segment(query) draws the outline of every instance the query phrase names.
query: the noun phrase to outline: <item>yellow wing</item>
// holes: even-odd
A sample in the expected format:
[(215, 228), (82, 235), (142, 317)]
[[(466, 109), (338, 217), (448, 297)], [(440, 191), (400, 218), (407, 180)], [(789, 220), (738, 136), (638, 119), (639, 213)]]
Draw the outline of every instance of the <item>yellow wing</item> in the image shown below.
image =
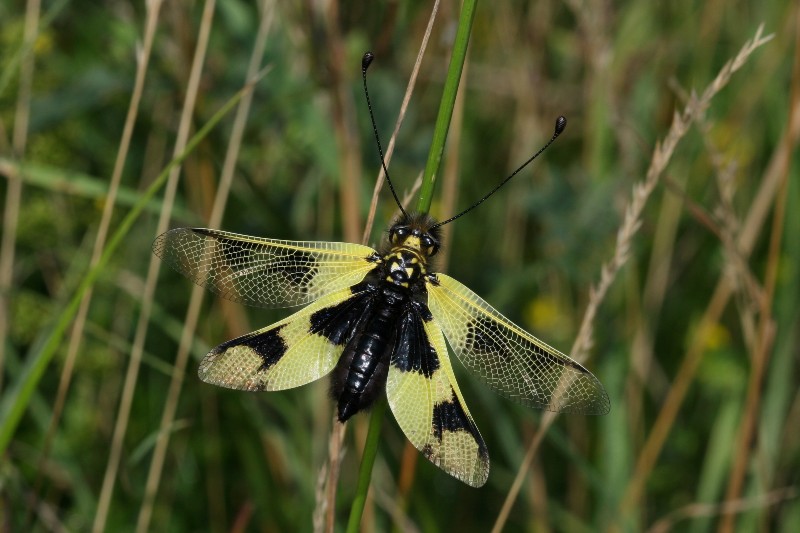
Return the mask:
[(426, 458), (451, 475), (472, 486), (479, 487), (487, 481), (489, 469), (489, 458), (486, 446), (466, 406), (458, 386), (451, 366), (442, 332), (430, 317), (425, 321), (419, 314), (412, 312), (405, 316), (401, 322), (387, 377), (386, 391), (388, 402), (399, 425), (409, 440)]
[(601, 383), (585, 368), (567, 356), (534, 337), (507, 319), (471, 290), (449, 276), (436, 273), (436, 280), (427, 284), (429, 309), (432, 315), (444, 332), (450, 345), (463, 364), (497, 392), (524, 405), (555, 411), (600, 415), (610, 411), (609, 398)]
[(330, 372), (336, 364), (353, 329), (352, 325), (363, 313), (363, 302), (364, 292), (354, 292), (349, 287), (324, 296), (298, 312), (272, 325), (224, 343), (207, 354), (201, 363), (198, 372), (199, 376), (203, 381), (227, 388), (254, 391), (271, 391), (289, 389), (317, 380)]
[(261, 238), (202, 228), (177, 228), (160, 235), (154, 242), (153, 251), (173, 268), (198, 284), (227, 299), (248, 305), (271, 308), (295, 306), (310, 303), (326, 293), (354, 285), (363, 279), (367, 272), (375, 267), (375, 263), (368, 261), (376, 252), (370, 247), (350, 243), (287, 241)]

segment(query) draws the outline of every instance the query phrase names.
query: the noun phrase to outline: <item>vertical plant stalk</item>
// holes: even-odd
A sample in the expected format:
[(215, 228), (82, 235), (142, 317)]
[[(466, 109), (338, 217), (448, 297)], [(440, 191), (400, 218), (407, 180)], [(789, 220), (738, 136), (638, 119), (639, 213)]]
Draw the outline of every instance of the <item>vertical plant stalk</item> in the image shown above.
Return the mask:
[(357, 489), (347, 526), (347, 533), (357, 533), (366, 502), (370, 484), (373, 465), (377, 452), (380, 430), (387, 406), (386, 398), (382, 398), (373, 404), (369, 425), (368, 433), (361, 462)]
[(355, 242), (358, 238), (361, 221), (359, 206), (362, 176), (361, 155), (358, 137), (355, 132), (355, 113), (353, 100), (349, 90), (346, 48), (340, 27), (340, 0), (331, 0), (325, 3), (326, 8), (320, 13), (327, 23), (329, 53), (331, 60), (329, 64), (332, 79), (331, 88), (331, 99), (335, 137), (339, 154), (339, 193), (344, 239), (349, 242)]
[[(654, 466), (685, 397), (702, 358), (705, 335), (709, 328), (718, 321), (733, 291), (730, 281), (726, 276), (722, 276), (713, 294), (706, 310), (695, 329), (695, 333), (656, 419), (643, 446), (624, 494), (616, 519), (620, 524), (640, 501), (645, 483)], [(764, 25), (760, 25), (753, 39), (747, 41), (735, 58), (726, 63), (717, 76), (700, 97), (692, 93), (683, 120), (695, 121), (695, 116), (701, 116), (714, 96), (728, 83), (732, 74), (741, 68), (756, 49), (772, 39), (773, 35), (762, 36)], [(739, 248), (744, 258), (748, 256), (754, 245), (760, 227), (772, 202), (780, 177), (772, 167), (766, 173), (739, 237)], [(784, 157), (778, 152), (774, 161), (779, 161)], [(686, 115), (691, 107), (695, 108), (696, 112)]]
[[(205, 292), (202, 287), (195, 285), (192, 292), (165, 403), (147, 482), (144, 500), (137, 525), (137, 531), (144, 532), (149, 530), (149, 523), (163, 470), (168, 445), (182, 387), (183, 380)], [(216, 193), (209, 221), (210, 227), (218, 227), (221, 223), (233, 178), (252, 97), (252, 91), (242, 98), (235, 117), (230, 140), (223, 165), (219, 186)], [(254, 83), (260, 78), (259, 71), (263, 56), (267, 36), (273, 18), (274, 4), (270, 1), (262, 6), (261, 20), (248, 67), (246, 83)], [(215, 1), (209, 0), (204, 10), (201, 34), (204, 38), (198, 41), (198, 48), (193, 73), (202, 71), (204, 51), (207, 44), (207, 34), (203, 32), (211, 29)]]
[(417, 206), (417, 210), (421, 212), (429, 212), (437, 175), (440, 166), (449, 127), (455, 105), (455, 101), (466, 55), (477, 2), (477, 0), (464, 0), (459, 18), (458, 26), (444, 88), (428, 158), (426, 165)]
[[(339, 424), (335, 414), (329, 440), (329, 465), (326, 485), (318, 495), (314, 518), (325, 513), (325, 531), (332, 533), (335, 525), (335, 504), (337, 483), (340, 469), (339, 464), (341, 460), (341, 446), (344, 436), (344, 424)], [(395, 126), (384, 158), (387, 168), (393, 153), (397, 137), (415, 87), (422, 59), (428, 43), (441, 0), (436, 0), (434, 4), (406, 90)], [(375, 185), (362, 239), (362, 244), (367, 245), (373, 226), (379, 196), (385, 177), (382, 164)], [(315, 522), (315, 531), (321, 528), (321, 519)]]
[[(432, 9), (431, 13), (413, 69), (405, 92), (396, 124), (385, 153), (384, 160), (387, 167), (389, 166), (394, 149), (397, 136), (404, 119), (416, 82), (421, 64), (432, 30), (433, 26), (440, 4), (440, 0), (436, 0)], [(379, 196), (385, 177), (383, 165), (381, 165), (375, 185), (363, 237), (361, 242), (366, 245), (372, 230)]]
[[(750, 451), (757, 425), (758, 410), (761, 404), (762, 381), (774, 343), (775, 321), (772, 313), (784, 227), (790, 165), (787, 161), (782, 170), (780, 192), (777, 196), (768, 253), (768, 259), (764, 285), (766, 296), (762, 301), (759, 319), (759, 332), (752, 362), (753, 368), (750, 374), (745, 405), (745, 412), (739, 431), (737, 449), (729, 482), (726, 492), (725, 501), (732, 501), (738, 499), (742, 491), (746, 471), (751, 459)], [(793, 77), (791, 91), (791, 102), (796, 106), (800, 98), (800, 32), (795, 33), (795, 56), (793, 66)], [(731, 513), (724, 516), (718, 530), (727, 533), (734, 531), (735, 516)], [(790, 153), (796, 140), (788, 136), (784, 140)], [(797, 22), (800, 22), (800, 8), (796, 12)]]
[[(93, 533), (104, 531), (117, 473), (133, 395), (133, 389), (140, 359), (132, 357), (129, 362), (114, 428), (110, 449), (92, 528)], [(134, 90), (126, 121), (109, 192), (109, 200), (106, 204), (96, 242), (102, 247), (106, 242), (100, 238), (103, 231), (103, 223), (109, 204), (113, 205), (117, 185), (121, 175), (139, 104), (162, 2), (159, 0), (147, 3), (147, 19), (145, 29), (145, 37), (142, 52), (139, 57)], [(73, 330), (67, 360), (69, 361), (73, 346), (79, 344), (81, 323), (85, 318), (86, 308), (91, 297), (91, 289), (83, 299)], [(90, 268), (96, 264), (92, 261)]]
[[(5, 351), (10, 303), (9, 295), (13, 277), (13, 268), (17, 227), (22, 190), (22, 172), (9, 175), (3, 221), (2, 241), (0, 243), (0, 369), (4, 368)], [(26, 10), (23, 40), (23, 50), (29, 51), (24, 55), (20, 68), (20, 77), (14, 121), (12, 148), (16, 158), (22, 159), (26, 149), (30, 108), (31, 92), (34, 64), (33, 44), (38, 36), (37, 26), (41, 5), (40, 0), (28, 0)], [(2, 389), (3, 372), (0, 372), (0, 392)]]
[[(135, 82), (112, 175), (90, 261), (89, 268), (94, 268), (98, 264), (107, 240), (112, 215), (115, 209), (120, 182), (138, 113), (161, 4), (159, 0), (148, 3), (145, 36), (141, 52), (137, 56), (137, 66)], [(93, 292), (91, 286), (83, 296), (70, 336), (67, 354), (62, 371), (58, 389), (54, 403), (53, 412), (41, 452), (37, 469), (40, 476), (58, 426), (60, 418), (70, 385), (75, 363), (81, 344), (86, 319)], [(103, 501), (103, 490), (101, 496), (96, 517), (102, 513), (103, 508), (107, 511), (110, 500)], [(104, 489), (107, 482), (104, 478)]]
[[(433, 137), (425, 172), (423, 176), (417, 208), (421, 212), (429, 212), (437, 173), (439, 168), (454, 107), (469, 41), (477, 0), (464, 0), (459, 18), (458, 26)], [(360, 469), (358, 487), (348, 522), (347, 533), (354, 533), (358, 531), (369, 487), (369, 483), (379, 440), (378, 435), (380, 427), (386, 408), (386, 400), (382, 399), (374, 405), (371, 413), (369, 431)]]
[[(216, 1), (206, 0), (203, 10), (195, 51), (187, 84), (186, 96), (181, 114), (174, 151), (180, 151), (185, 143), (189, 134), (205, 58)], [(144, 349), (158, 276), (160, 269), (160, 262), (156, 256), (151, 253), (137, 328), (131, 356), (131, 360), (136, 362), (131, 381), (134, 388), (138, 375), (138, 368)], [(163, 431), (157, 438), (145, 486), (143, 499), (138, 515), (136, 529), (137, 533), (142, 533), (148, 530), (163, 463), (162, 450), (168, 442), (168, 432)], [(156, 230), (156, 236), (166, 231), (175, 197), (181, 168), (176, 166), (170, 174)], [(164, 422), (169, 414), (165, 407), (160, 426), (163, 430)], [(169, 392), (165, 403), (169, 403)], [(172, 379), (169, 391), (173, 388)]]
[[(315, 512), (315, 516), (325, 513), (325, 533), (334, 533), (335, 526), (336, 496), (337, 483), (340, 471), (341, 459), (343, 455), (342, 450), (342, 446), (346, 429), (346, 422), (340, 423), (338, 419), (338, 415), (334, 408), (334, 415), (332, 419), (331, 434), (329, 440), (329, 464), (328, 473), (324, 490), (324, 496), (320, 495), (318, 498), (317, 507), (318, 512)], [(314, 532), (322, 531), (320, 519), (318, 528), (315, 522)]]

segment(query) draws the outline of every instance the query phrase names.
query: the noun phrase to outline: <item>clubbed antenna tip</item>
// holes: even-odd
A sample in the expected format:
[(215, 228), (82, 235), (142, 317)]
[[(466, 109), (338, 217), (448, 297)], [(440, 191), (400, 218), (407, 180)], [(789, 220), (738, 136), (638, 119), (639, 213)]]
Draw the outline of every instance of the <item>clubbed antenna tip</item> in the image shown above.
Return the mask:
[(370, 65), (374, 58), (375, 57), (373, 53), (369, 51), (367, 51), (362, 58), (362, 70), (366, 71), (366, 70)]
[[(563, 116), (559, 116), (556, 121), (554, 135), (557, 136), (561, 134), (565, 130), (567, 123), (567, 119)], [(366, 60), (366, 55), (365, 58)]]
[(478, 206), (501, 188), (506, 183), (536, 158), (548, 147), (553, 143), (556, 139), (566, 128), (567, 120), (563, 115), (556, 118), (554, 133), (550, 140), (538, 151), (504, 180), (492, 190), (471, 206), (460, 213), (431, 227), (436, 228), (449, 223), (465, 214)]

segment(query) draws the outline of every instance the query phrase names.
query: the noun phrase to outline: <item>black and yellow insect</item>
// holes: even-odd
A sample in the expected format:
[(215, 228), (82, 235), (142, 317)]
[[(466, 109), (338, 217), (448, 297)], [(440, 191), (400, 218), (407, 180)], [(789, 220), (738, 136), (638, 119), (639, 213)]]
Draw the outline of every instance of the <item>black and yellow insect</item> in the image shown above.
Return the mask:
[[(584, 367), (515, 325), (463, 284), (431, 269), (431, 260), (440, 248), (440, 227), (456, 217), (439, 224), (426, 214), (408, 214), (401, 208), (402, 214), (389, 228), (387, 241), (381, 250), (353, 243), (272, 240), (201, 228), (176, 228), (156, 238), (153, 251), (174, 269), (226, 299), (248, 305), (271, 308), (307, 305), (302, 310), (272, 325), (215, 347), (200, 364), (199, 375), (203, 381), (228, 388), (253, 391), (275, 391), (298, 387), (332, 373), (331, 394), (337, 403), (338, 419), (343, 422), (371, 405), (384, 390), (391, 409), (405, 435), (429, 460), (453, 476), (473, 486), (483, 486), (489, 474), (488, 451), (456, 382), (445, 339), (461, 362), (495, 391), (526, 406), (573, 413), (604, 414), (609, 410), (609, 398), (599, 381)], [(554, 139), (566, 124), (560, 116)]]

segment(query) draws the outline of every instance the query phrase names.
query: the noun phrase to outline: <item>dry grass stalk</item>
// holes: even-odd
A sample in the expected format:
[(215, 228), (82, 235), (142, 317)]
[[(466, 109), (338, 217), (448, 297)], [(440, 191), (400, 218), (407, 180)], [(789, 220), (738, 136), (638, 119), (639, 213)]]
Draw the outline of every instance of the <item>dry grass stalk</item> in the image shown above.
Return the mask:
[[(174, 154), (181, 154), (188, 140), (204, 62), (214, 12), (215, 0), (207, 0), (204, 7), (196, 46), (175, 145)], [(129, 374), (125, 377), (135, 383), (138, 376), (138, 368), (144, 347), (160, 265), (158, 258), (151, 254), (138, 323), (129, 368)], [(148, 530), (164, 460), (169, 434), (168, 430), (160, 432), (151, 462), (145, 487), (144, 496), (137, 520), (136, 531), (142, 533)], [(177, 165), (169, 175), (161, 211), (155, 235), (163, 233), (167, 228), (175, 198), (181, 167)], [(161, 423), (162, 429), (168, 417), (167, 407), (170, 403), (170, 396), (168, 392)], [(177, 359), (172, 382), (183, 377), (177, 377)], [(174, 388), (171, 383), (170, 390)]]
[(680, 508), (655, 522), (646, 532), (651, 533), (663, 533), (673, 530), (676, 524), (682, 520), (687, 519), (725, 515), (734, 515), (754, 509), (769, 507), (797, 497), (797, 489), (793, 487), (784, 487), (753, 498), (730, 500), (717, 504), (693, 503)]
[(712, 161), (716, 170), (717, 183), (720, 196), (718, 205), (714, 210), (715, 216), (719, 222), (718, 233), (726, 255), (725, 268), (730, 278), (730, 282), (738, 296), (742, 328), (746, 343), (750, 348), (750, 352), (754, 355), (756, 342), (755, 335), (755, 323), (758, 312), (761, 307), (765, 297), (763, 289), (749, 267), (738, 245), (741, 225), (733, 207), (733, 199), (735, 191), (734, 177), (736, 165), (732, 163), (725, 165), (720, 159), (717, 151), (706, 135), (706, 146), (712, 156)]
[(668, 163), (678, 143), (695, 120), (703, 117), (713, 98), (728, 82), (732, 74), (742, 67), (754, 50), (772, 39), (772, 34), (762, 38), (763, 24), (758, 27), (753, 39), (746, 42), (736, 57), (725, 64), (715, 79), (704, 91), (700, 98), (693, 91), (682, 113), (675, 112), (670, 130), (664, 140), (656, 145), (644, 181), (634, 185), (631, 199), (626, 209), (622, 225), (618, 231), (615, 252), (612, 260), (604, 265), (601, 270), (601, 279), (597, 286), (590, 289), (590, 300), (571, 353), (573, 357), (580, 362), (584, 360), (592, 344), (593, 321), (598, 307), (619, 270), (626, 263), (629, 253), (632, 239), (641, 225), (641, 215), (647, 200), (657, 184), (659, 177)]
[[(148, 6), (148, 12), (143, 45), (136, 55), (137, 63), (136, 77), (118, 151), (102, 213), (90, 261), (90, 269), (95, 267), (99, 261), (106, 242), (112, 215), (116, 206), (117, 195), (140, 104), (159, 12), (161, 2), (151, 2)], [(83, 297), (70, 334), (66, 359), (63, 367), (53, 408), (53, 412), (42, 449), (39, 465), (39, 471), (43, 461), (47, 458), (60, 418), (69, 388), (76, 358), (81, 346), (86, 319), (93, 292), (90, 287)], [(104, 524), (110, 502), (111, 490), (116, 473), (116, 469), (107, 468), (95, 516), (95, 523)]]
[(390, 494), (384, 489), (374, 484), (371, 491), (376, 502), (390, 516), (393, 523), (393, 530), (405, 533), (420, 533), (421, 529), (415, 523), (407, 514), (402, 500), (398, 500), (395, 494)]
[[(439, 9), (440, 0), (436, 0), (433, 6), (420, 47), (407, 86), (401, 105), (397, 120), (384, 156), (385, 163), (388, 169), (395, 146), (396, 139), (405, 116), (412, 95), (415, 87), (422, 60), (430, 37), (435, 19)], [(382, 164), (376, 179), (367, 220), (361, 242), (367, 244), (372, 230), (379, 197), (385, 178)], [(404, 200), (404, 204), (409, 203)]]
[[(22, 193), (22, 176), (18, 174), (9, 174), (3, 220), (2, 240), (0, 242), (0, 369), (4, 368), (6, 337), (8, 333), (9, 301), (12, 282), (18, 219)], [(25, 22), (23, 38), (23, 49), (28, 51), (23, 57), (20, 67), (19, 87), (15, 112), (12, 142), (12, 147), (15, 157), (22, 158), (26, 150), (34, 63), (33, 45), (38, 34), (38, 23), (40, 16), (41, 4), (40, 0), (28, 0), (26, 7)], [(2, 372), (0, 372), (0, 392), (2, 389)]]
[[(312, 516), (312, 529), (314, 533), (322, 533), (326, 515), (328, 502), (325, 496), (326, 480), (328, 477), (328, 471), (327, 464), (323, 464), (318, 473), (315, 485), (315, 500), (316, 504)], [(329, 441), (329, 448), (333, 441), (333, 437)], [(329, 449), (329, 456), (332, 455)]]
[[(339, 471), (339, 464), (342, 458), (341, 447), (344, 437), (344, 426), (337, 423), (338, 419), (335, 415), (330, 434), (328, 447), (329, 451), (328, 464), (321, 468), (327, 470), (328, 474), (325, 489), (316, 493), (314, 530), (318, 532), (316, 518), (319, 513), (327, 512), (326, 525), (327, 531), (332, 531), (335, 521), (335, 502)], [(435, 1), (406, 90), (395, 127), (385, 154), (385, 163), (388, 168), (392, 156), (397, 136), (405, 116), (410, 99), (416, 85), (417, 77), (439, 7), (440, 0)], [(368, 244), (374, 221), (379, 195), (385, 176), (382, 164), (375, 185), (365, 228), (362, 238), (362, 244)], [(412, 188), (412, 194), (421, 186), (421, 174)], [(405, 198), (403, 204), (407, 204), (409, 200)]]
[[(632, 240), (641, 225), (641, 216), (648, 199), (654, 190), (678, 143), (695, 120), (703, 117), (713, 98), (728, 82), (733, 73), (740, 69), (755, 50), (772, 39), (772, 35), (762, 36), (764, 25), (760, 25), (752, 39), (746, 42), (738, 54), (724, 65), (717, 76), (699, 97), (693, 92), (682, 112), (674, 112), (672, 125), (665, 138), (655, 146), (649, 167), (643, 181), (634, 185), (631, 198), (626, 208), (622, 223), (617, 233), (615, 252), (611, 260), (602, 266), (599, 283), (590, 289), (589, 300), (579, 331), (570, 353), (573, 358), (579, 362), (584, 361), (592, 343), (593, 322), (599, 307), (618, 272), (628, 259)], [(558, 415), (548, 411), (542, 418), (542, 425), (529, 446), (523, 461), (493, 528), (497, 532), (502, 530), (518, 494), (535, 452), (545, 433)], [(636, 501), (640, 491), (636, 491)]]
[[(621, 508), (620, 518), (632, 509), (640, 500), (644, 484), (658, 457), (684, 399), (702, 357), (705, 331), (718, 321), (732, 292), (728, 277), (724, 276), (719, 282), (704, 313), (699, 322), (692, 340), (656, 420), (639, 455), (635, 468), (625, 492)], [(787, 142), (779, 146), (765, 172), (760, 186), (743, 225), (738, 242), (738, 247), (746, 258), (753, 247), (757, 236), (771, 206), (775, 194), (791, 155)], [(772, 37), (761, 37), (760, 27), (755, 39), (747, 43), (735, 60), (728, 63), (721, 73), (718, 79), (727, 71), (728, 75), (733, 72), (729, 67), (733, 64), (741, 66), (747, 55)], [(800, 113), (795, 113), (790, 118), (784, 140), (795, 139), (800, 133)], [(713, 86), (720, 87), (716, 82)]]
[(632, 196), (625, 211), (623, 222), (617, 234), (615, 253), (612, 259), (602, 266), (599, 284), (590, 289), (589, 302), (571, 352), (572, 357), (581, 362), (585, 359), (592, 344), (593, 324), (597, 310), (620, 269), (627, 261), (632, 240), (641, 225), (641, 215), (648, 199), (655, 188), (677, 145), (694, 121), (703, 117), (713, 98), (728, 82), (733, 73), (740, 69), (755, 50), (772, 39), (772, 35), (763, 36), (763, 23), (758, 28), (752, 40), (746, 42), (736, 57), (726, 63), (713, 81), (704, 91), (699, 98), (693, 91), (681, 114), (675, 111), (670, 129), (663, 141), (656, 144), (645, 179), (633, 187)]
[(345, 241), (355, 242), (358, 237), (361, 220), (359, 205), (362, 177), (361, 153), (356, 132), (355, 108), (350, 91), (350, 66), (347, 60), (345, 41), (340, 30), (340, 0), (331, 0), (327, 2), (314, 4), (315, 14), (324, 25), (326, 44), (328, 49), (330, 84), (330, 99), (334, 137), (337, 145), (339, 169), (339, 203)]
[[(143, 532), (148, 530), (150, 517), (160, 481), (171, 431), (173, 425), (189, 355), (193, 341), (205, 291), (200, 285), (194, 285), (183, 328), (160, 425), (159, 436), (156, 443), (146, 486), (145, 499), (141, 509), (137, 526), (137, 531)], [(221, 224), (241, 145), (242, 138), (252, 99), (252, 91), (248, 91), (242, 98), (238, 106), (217, 192), (214, 201), (208, 225), (215, 228)], [(252, 87), (269, 69), (260, 70), (266, 41), (273, 17), (274, 6), (271, 2), (263, 6), (259, 26), (246, 76), (246, 86)], [(196, 72), (198, 80), (202, 69), (209, 31), (212, 25), (215, 2), (210, 0), (204, 8), (202, 25), (190, 78), (190, 90), (197, 90), (191, 83)], [(185, 117), (190, 120), (193, 113), (193, 102), (185, 108)]]
[(335, 505), (337, 484), (341, 462), (345, 452), (342, 445), (346, 431), (346, 423), (338, 423), (338, 416), (335, 410), (331, 422), (331, 430), (328, 443), (328, 462), (320, 468), (315, 493), (315, 508), (312, 516), (313, 532), (318, 533), (326, 532), (333, 533), (335, 524)]
[[(760, 310), (758, 329), (755, 340), (752, 358), (752, 369), (749, 376), (744, 416), (739, 429), (737, 447), (730, 478), (725, 497), (727, 501), (734, 501), (742, 492), (746, 472), (751, 456), (751, 443), (755, 438), (756, 422), (761, 404), (761, 393), (763, 377), (774, 345), (776, 326), (772, 308), (777, 281), (788, 192), (788, 165), (782, 176), (781, 193), (777, 196), (769, 245), (765, 275), (763, 298), (756, 302), (752, 314)], [(792, 111), (796, 113), (800, 94), (800, 35), (795, 31), (795, 60), (793, 66), (792, 101), (794, 105)], [(734, 531), (734, 514), (727, 514), (720, 525), (720, 531), (726, 533)], [(797, 11), (797, 20), (800, 20), (800, 11)]]

